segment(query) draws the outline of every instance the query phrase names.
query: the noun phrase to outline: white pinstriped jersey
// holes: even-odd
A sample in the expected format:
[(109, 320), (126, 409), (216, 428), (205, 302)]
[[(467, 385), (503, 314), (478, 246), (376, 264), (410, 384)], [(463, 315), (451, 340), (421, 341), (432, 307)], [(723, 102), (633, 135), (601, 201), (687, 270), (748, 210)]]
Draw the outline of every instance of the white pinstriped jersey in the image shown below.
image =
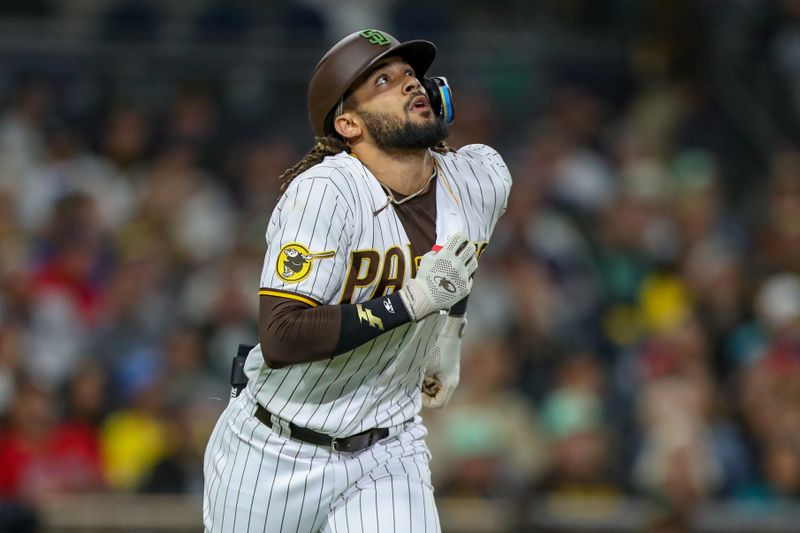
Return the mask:
[[(386, 207), (387, 195), (373, 174), (355, 157), (344, 152), (328, 157), (293, 180), (275, 208), (266, 233), (267, 247), (261, 279), (261, 293), (296, 299), (313, 305), (363, 302), (397, 289), (416, 271), (408, 237), (392, 205)], [(404, 324), (352, 350), (331, 359), (270, 369), (264, 362), (259, 344), (250, 352), (245, 366), (249, 391), (261, 405), (282, 419), (336, 437), (351, 435), (375, 427), (392, 427), (414, 416), (421, 408), (420, 391), (427, 353), (442, 322), (436, 314), (415, 324)], [(474, 144), (445, 155), (433, 153), (438, 172), (436, 192), (436, 244), (443, 244), (456, 231), (464, 231), (481, 252), (488, 242), (497, 221), (505, 209), (512, 179), (500, 155), (489, 146)]]

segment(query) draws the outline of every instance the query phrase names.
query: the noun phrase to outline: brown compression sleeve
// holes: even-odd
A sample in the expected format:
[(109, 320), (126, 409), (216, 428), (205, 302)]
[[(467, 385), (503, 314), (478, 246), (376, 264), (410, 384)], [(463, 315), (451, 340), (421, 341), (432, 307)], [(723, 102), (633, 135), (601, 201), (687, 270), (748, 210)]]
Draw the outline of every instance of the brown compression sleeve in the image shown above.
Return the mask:
[(271, 368), (326, 359), (346, 352), (390, 330), (411, 320), (397, 292), (387, 296), (379, 297), (360, 304), (322, 305), (313, 307), (305, 303), (286, 298), (264, 295), (260, 295), (259, 333), (264, 360)]
[(278, 368), (286, 365), (323, 359), (330, 356), (337, 343), (341, 318), (341, 310), (339, 306), (327, 305), (312, 307), (305, 303), (285, 298), (263, 295), (259, 296), (259, 334), (263, 357), (270, 368)]

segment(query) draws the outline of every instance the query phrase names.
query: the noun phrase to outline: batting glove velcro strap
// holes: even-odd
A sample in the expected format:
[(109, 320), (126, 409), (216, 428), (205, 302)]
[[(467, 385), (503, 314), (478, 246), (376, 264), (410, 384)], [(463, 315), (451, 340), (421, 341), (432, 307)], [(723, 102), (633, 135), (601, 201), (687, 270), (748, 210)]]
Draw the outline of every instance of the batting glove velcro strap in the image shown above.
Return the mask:
[(429, 252), (422, 257), (416, 276), (408, 281), (399, 293), (410, 316), (416, 322), (440, 310), (448, 309), (468, 295), (472, 286), (472, 275), (477, 268), (476, 249), (463, 233), (456, 233), (440, 250)]
[(442, 408), (448, 403), (460, 381), (460, 362), (461, 342), (467, 322), (467, 318), (447, 316), (430, 353), (425, 372), (422, 390), (422, 405), (427, 408)]

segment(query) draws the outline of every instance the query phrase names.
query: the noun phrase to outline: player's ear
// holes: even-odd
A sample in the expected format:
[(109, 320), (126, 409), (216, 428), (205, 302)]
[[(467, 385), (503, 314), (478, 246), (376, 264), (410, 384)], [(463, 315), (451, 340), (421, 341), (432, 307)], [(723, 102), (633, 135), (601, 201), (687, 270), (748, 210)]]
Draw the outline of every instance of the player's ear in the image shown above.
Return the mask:
[(355, 114), (351, 112), (345, 112), (334, 119), (334, 128), (338, 134), (348, 141), (356, 138), (360, 136), (362, 132), (362, 127), (360, 122)]

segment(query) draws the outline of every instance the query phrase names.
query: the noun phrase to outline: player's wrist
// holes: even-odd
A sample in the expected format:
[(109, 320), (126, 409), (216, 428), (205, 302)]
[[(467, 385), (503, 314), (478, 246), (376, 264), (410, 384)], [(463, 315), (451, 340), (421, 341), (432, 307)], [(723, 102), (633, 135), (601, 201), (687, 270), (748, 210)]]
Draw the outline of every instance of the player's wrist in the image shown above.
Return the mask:
[(413, 319), (398, 292), (378, 297), (362, 303), (340, 305), (341, 315), (341, 323), (338, 340), (333, 352), (333, 356), (345, 353), (384, 333), (409, 322)]
[(415, 323), (438, 311), (432, 304), (428, 298), (421, 284), (418, 280), (411, 278), (398, 292), (401, 300), (408, 314)]
[(455, 317), (464, 317), (466, 314), (467, 306), (469, 298), (468, 295), (461, 300), (453, 305), (448, 312), (449, 315)]

